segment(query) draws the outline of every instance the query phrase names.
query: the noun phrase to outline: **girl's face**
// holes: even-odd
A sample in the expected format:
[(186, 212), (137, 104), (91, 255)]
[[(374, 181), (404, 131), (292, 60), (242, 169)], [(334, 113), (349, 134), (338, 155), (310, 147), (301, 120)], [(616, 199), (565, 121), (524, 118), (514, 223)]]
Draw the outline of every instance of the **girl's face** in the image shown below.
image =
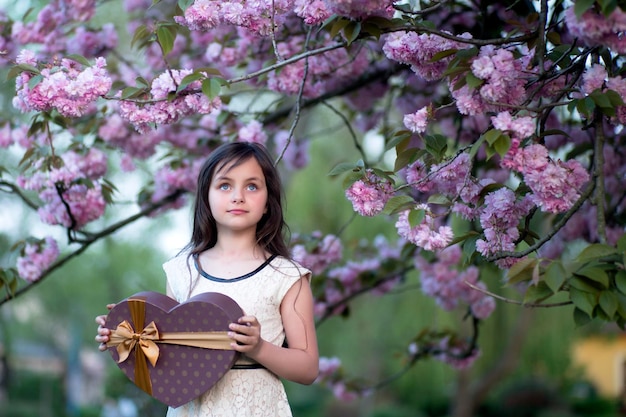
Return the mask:
[(255, 233), (257, 224), (267, 210), (268, 193), (262, 168), (253, 156), (245, 161), (234, 167), (229, 163), (214, 173), (209, 190), (208, 200), (210, 209), (217, 225), (218, 235), (221, 233), (249, 231)]

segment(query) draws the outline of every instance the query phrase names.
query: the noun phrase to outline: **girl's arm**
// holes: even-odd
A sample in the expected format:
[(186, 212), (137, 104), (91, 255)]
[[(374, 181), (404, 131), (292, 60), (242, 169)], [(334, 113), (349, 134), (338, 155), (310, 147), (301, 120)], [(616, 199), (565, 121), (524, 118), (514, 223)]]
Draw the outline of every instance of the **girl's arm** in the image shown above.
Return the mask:
[(286, 348), (277, 346), (260, 338), (260, 325), (255, 316), (245, 316), (240, 319), (238, 324), (231, 324), (231, 336), (237, 343), (232, 344), (234, 349), (243, 353), (264, 366), (269, 370), (282, 378), (302, 384), (312, 384), (318, 376), (319, 368), (319, 358), (313, 310), (313, 298), (309, 283), (306, 278), (302, 278), (287, 291), (280, 308), (284, 328), (289, 346)]

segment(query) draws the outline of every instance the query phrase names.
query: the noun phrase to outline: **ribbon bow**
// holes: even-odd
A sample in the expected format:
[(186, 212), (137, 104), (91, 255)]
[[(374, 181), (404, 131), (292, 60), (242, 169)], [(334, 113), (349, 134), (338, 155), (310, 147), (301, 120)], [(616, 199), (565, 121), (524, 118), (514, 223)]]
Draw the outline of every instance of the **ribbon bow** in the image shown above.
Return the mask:
[(154, 368), (159, 357), (159, 347), (155, 341), (159, 340), (159, 333), (154, 321), (151, 322), (138, 333), (134, 330), (132, 326), (128, 321), (124, 320), (116, 328), (111, 334), (108, 346), (115, 346), (119, 357), (118, 364), (127, 360), (133, 350), (138, 346)]

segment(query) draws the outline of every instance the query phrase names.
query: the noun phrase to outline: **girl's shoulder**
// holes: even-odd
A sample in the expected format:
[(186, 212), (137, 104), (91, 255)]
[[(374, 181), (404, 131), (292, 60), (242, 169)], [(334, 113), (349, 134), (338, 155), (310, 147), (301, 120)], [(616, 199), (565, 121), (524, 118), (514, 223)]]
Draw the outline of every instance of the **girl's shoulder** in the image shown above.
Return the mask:
[(189, 250), (183, 249), (175, 255), (164, 262), (162, 266), (165, 271), (169, 271), (177, 269), (184, 266), (185, 270), (189, 264), (190, 259), (190, 254)]
[(303, 277), (310, 281), (311, 277), (311, 271), (300, 264), (296, 261), (282, 256), (276, 256), (270, 263), (271, 267), (275, 270), (287, 276), (287, 277), (298, 278)]

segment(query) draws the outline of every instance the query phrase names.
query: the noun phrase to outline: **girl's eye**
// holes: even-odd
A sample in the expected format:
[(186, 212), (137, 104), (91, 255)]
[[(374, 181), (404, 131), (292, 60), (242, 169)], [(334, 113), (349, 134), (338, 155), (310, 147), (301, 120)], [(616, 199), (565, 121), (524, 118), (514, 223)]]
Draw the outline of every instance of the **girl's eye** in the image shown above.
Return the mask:
[(229, 189), (231, 187), (227, 184), (220, 184), (218, 188), (225, 191)]
[(249, 184), (247, 188), (249, 189), (247, 190), (253, 191), (257, 190), (257, 186), (253, 184)]

